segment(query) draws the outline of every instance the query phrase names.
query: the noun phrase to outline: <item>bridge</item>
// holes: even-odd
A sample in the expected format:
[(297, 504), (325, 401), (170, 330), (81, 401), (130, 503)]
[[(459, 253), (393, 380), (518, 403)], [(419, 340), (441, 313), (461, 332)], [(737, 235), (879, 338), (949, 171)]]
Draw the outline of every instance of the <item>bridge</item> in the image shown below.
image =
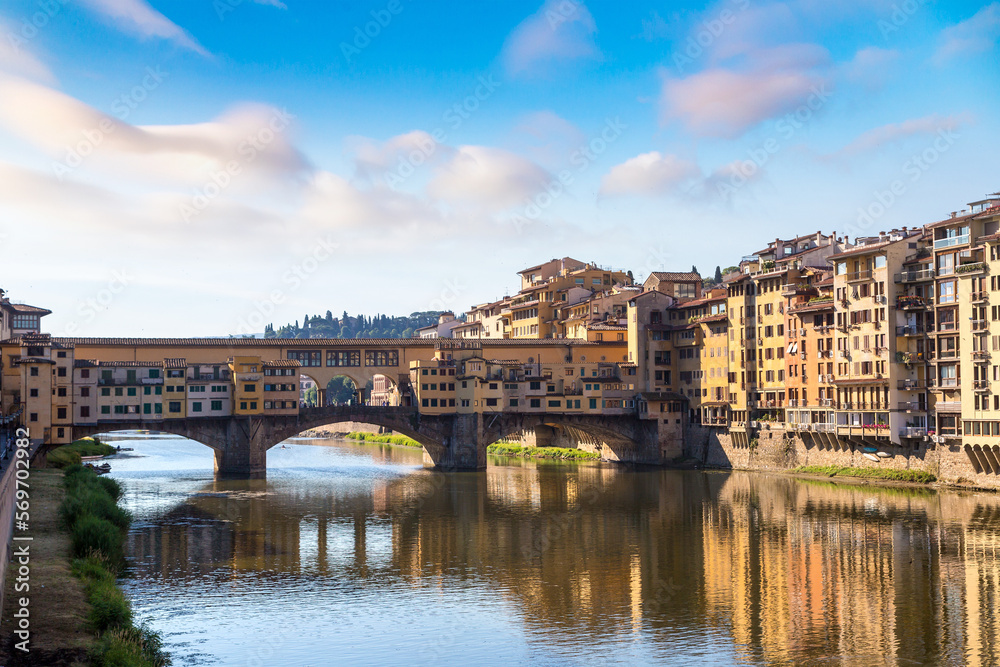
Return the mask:
[(653, 464), (662, 463), (657, 425), (628, 415), (553, 415), (510, 412), (426, 415), (411, 407), (349, 406), (328, 406), (302, 409), (298, 415), (267, 415), (212, 417), (192, 417), (176, 420), (112, 420), (74, 427), (75, 437), (132, 429), (147, 429), (179, 435), (201, 443), (214, 450), (216, 472), (221, 476), (260, 477), (266, 474), (266, 453), (268, 449), (309, 429), (345, 422), (358, 422), (381, 426), (414, 439), (423, 446), (426, 458), (438, 469), (449, 471), (474, 471), (486, 468), (488, 445), (511, 435), (541, 428), (559, 428), (581, 441), (594, 445), (607, 458), (623, 462)]

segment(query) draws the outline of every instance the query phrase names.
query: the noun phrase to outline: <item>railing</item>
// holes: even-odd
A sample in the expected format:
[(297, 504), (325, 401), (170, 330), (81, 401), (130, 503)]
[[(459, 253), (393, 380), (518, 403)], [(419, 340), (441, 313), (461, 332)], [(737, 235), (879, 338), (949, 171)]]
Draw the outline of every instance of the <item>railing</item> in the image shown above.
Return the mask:
[(869, 270), (865, 270), (848, 273), (846, 275), (846, 280), (849, 282), (865, 280), (870, 280), (872, 276), (872, 272), (869, 268)]
[(956, 274), (967, 274), (980, 272), (985, 270), (986, 266), (985, 262), (980, 261), (978, 262), (972, 262), (959, 265), (956, 269)]
[(972, 331), (979, 331), (987, 329), (988, 325), (987, 320), (970, 320), (970, 326)]
[(818, 400), (821, 407), (834, 407), (835, 403), (834, 399), (824, 398)]
[(813, 430), (817, 431), (815, 432), (832, 433), (836, 432), (836, 424), (832, 423), (815, 423), (811, 425)]
[(933, 383), (929, 383), (927, 380), (921, 379), (905, 379), (898, 381), (897, 386), (898, 390), (919, 390), (928, 388)]
[(925, 427), (908, 426), (900, 428), (899, 435), (902, 438), (921, 438), (927, 436), (927, 428)]
[(919, 296), (899, 296), (897, 299), (897, 308), (905, 310), (912, 309), (923, 309), (931, 305), (927, 298)]
[(982, 350), (977, 350), (972, 353), (972, 357), (974, 362), (988, 362), (990, 359), (990, 355), (988, 351)]
[(934, 278), (935, 274), (934, 269), (921, 269), (923, 270), (909, 271), (902, 272), (894, 275), (894, 282), (898, 283), (917, 282), (930, 280)]
[(921, 335), (926, 332), (924, 325), (917, 325), (896, 326), (896, 336), (904, 336)]
[(973, 382), (973, 387), (975, 391), (988, 391), (989, 387), (988, 381), (984, 380), (977, 380)]
[(909, 402), (900, 402), (898, 405), (898, 409), (902, 411), (926, 411), (927, 407), (925, 403), (922, 403), (918, 401), (913, 401)]
[(935, 240), (933, 246), (935, 250), (952, 247), (954, 246), (968, 244), (970, 241), (970, 237), (967, 233), (963, 235), (950, 237)]
[(958, 382), (957, 378), (945, 377), (947, 378), (941, 378), (937, 381), (936, 386), (938, 387), (945, 388), (958, 387)]
[(970, 297), (972, 302), (976, 303), (988, 300), (989, 293), (985, 291), (980, 291), (976, 292), (972, 292)]
[(949, 321), (945, 321), (943, 322), (939, 322), (938, 325), (937, 330), (942, 332), (955, 331), (957, 328), (957, 323)]

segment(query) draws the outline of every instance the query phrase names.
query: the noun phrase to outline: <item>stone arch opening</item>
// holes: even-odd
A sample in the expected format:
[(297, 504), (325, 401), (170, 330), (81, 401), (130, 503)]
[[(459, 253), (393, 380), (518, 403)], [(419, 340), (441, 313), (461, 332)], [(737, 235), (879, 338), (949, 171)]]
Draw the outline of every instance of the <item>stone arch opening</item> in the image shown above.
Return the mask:
[[(538, 415), (536, 419), (517, 420), (506, 423), (496, 429), (487, 429), (487, 445), (502, 440), (520, 440), (525, 446), (550, 447), (559, 447), (596, 453), (607, 460), (634, 460), (641, 446), (633, 438), (609, 426), (602, 426), (588, 422), (577, 423), (573, 421), (555, 418), (547, 415)], [(521, 434), (528, 434), (527, 438), (521, 438)]]
[(358, 380), (346, 374), (338, 374), (331, 378), (325, 385), (325, 405), (337, 406), (338, 405), (358, 405), (361, 399), (359, 390), (364, 388), (364, 384), (360, 384)]

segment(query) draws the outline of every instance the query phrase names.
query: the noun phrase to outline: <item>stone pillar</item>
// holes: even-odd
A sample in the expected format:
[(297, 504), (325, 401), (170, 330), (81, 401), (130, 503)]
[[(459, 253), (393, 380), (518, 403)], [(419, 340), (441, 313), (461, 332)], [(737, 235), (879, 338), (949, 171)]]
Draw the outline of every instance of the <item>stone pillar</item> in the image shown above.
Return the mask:
[(425, 461), (429, 460), (436, 468), (445, 471), (468, 471), (485, 470), (487, 464), (486, 439), (483, 433), (483, 416), (479, 414), (458, 414), (449, 416), (450, 426), (445, 428), (446, 433), (441, 446), (429, 446), (425, 448)]
[(266, 476), (266, 447), (264, 437), (267, 430), (261, 418), (233, 417), (228, 422), (223, 446), (215, 451), (215, 472), (218, 477), (252, 478), (262, 478)]

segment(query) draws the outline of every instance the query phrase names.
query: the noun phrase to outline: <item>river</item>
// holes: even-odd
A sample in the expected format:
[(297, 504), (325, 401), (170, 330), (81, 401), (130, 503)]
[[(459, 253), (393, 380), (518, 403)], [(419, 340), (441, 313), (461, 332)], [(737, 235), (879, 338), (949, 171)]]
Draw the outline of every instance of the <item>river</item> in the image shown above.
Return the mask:
[(836, 484), (755, 473), (623, 469), (607, 464), (493, 460), (485, 473), (440, 473), (423, 468), (421, 451), (332, 440), (294, 440), (269, 452), (267, 480), (215, 481), (210, 449), (182, 438), (132, 436), (117, 443), (135, 450), (112, 458), (113, 475), (126, 486), (126, 504), (136, 517), (127, 544), (130, 567), (122, 583), (139, 616), (162, 634), (176, 665), (516, 664), (835, 665), (1000, 664), (1000, 539), (1000, 496), (986, 494)]

